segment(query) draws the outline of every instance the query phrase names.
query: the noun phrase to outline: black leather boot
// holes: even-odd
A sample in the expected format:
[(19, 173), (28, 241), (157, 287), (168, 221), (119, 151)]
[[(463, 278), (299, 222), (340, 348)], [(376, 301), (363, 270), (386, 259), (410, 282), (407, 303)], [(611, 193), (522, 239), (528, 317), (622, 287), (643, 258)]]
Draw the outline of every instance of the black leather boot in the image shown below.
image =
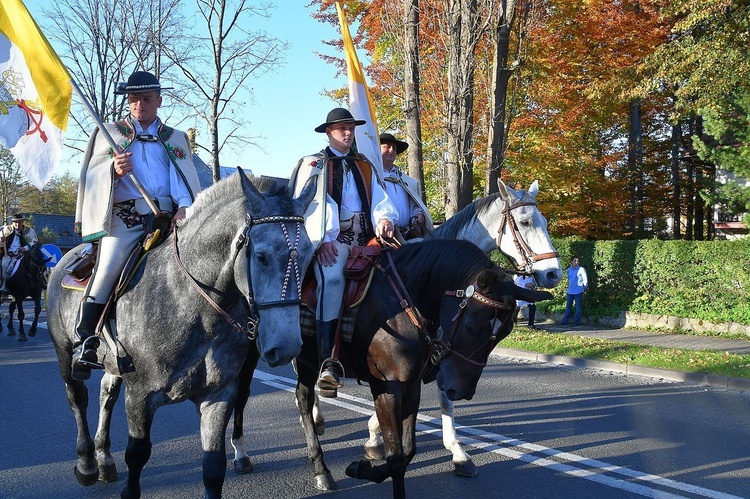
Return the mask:
[(331, 321), (316, 321), (316, 330), (318, 345), (318, 355), (321, 368), (317, 384), (320, 389), (320, 394), (322, 397), (333, 398), (337, 396), (337, 389), (343, 386), (340, 379), (344, 374), (342, 365), (337, 360), (333, 360), (331, 356), (334, 344), (338, 320)]
[(79, 313), (78, 320), (76, 327), (76, 333), (79, 339), (74, 344), (72, 363), (72, 378), (79, 380), (85, 380), (90, 378), (91, 373), (91, 369), (102, 369), (105, 367), (98, 361), (97, 349), (99, 345), (99, 337), (95, 334), (96, 326), (103, 312), (105, 305), (91, 302), (82, 302)]

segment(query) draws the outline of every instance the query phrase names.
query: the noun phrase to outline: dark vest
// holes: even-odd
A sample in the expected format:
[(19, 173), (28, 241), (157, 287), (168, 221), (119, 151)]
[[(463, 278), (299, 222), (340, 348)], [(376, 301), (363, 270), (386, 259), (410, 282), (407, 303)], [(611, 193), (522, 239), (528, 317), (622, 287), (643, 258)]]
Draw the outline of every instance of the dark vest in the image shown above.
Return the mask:
[(373, 172), (371, 163), (364, 156), (350, 152), (346, 157), (338, 157), (327, 147), (325, 153), (328, 157), (327, 168), (327, 175), (328, 181), (327, 192), (338, 206), (340, 206), (342, 197), (345, 174), (344, 161), (352, 172), (365, 216), (365, 226), (368, 237), (374, 237), (374, 229), (372, 225), (372, 198), (371, 185)]

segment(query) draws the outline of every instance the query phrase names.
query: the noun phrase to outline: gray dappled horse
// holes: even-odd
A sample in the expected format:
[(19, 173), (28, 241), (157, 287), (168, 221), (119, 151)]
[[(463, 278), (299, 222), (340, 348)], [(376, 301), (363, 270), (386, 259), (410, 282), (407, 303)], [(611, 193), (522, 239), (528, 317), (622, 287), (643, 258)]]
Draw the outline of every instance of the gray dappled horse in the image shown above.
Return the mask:
[[(48, 327), (56, 350), (68, 400), (78, 426), (76, 477), (82, 485), (117, 479), (109, 438), (111, 412), (124, 379), (126, 390), (125, 405), (129, 436), (125, 457), (129, 472), (121, 496), (140, 497), (140, 475), (151, 453), (150, 431), (155, 412), (159, 406), (191, 400), (199, 410), (201, 439), (203, 450), (203, 479), (206, 497), (220, 497), (226, 469), (225, 432), (237, 395), (237, 374), (245, 361), (252, 337), (261, 358), (271, 367), (288, 364), (301, 350), (300, 322), (289, 318), (299, 314), (301, 278), (315, 251), (303, 226), (303, 215), (314, 196), (315, 180), (309, 181), (299, 198), (293, 199), (286, 190), (274, 189), (262, 195), (242, 171), (201, 192), (175, 231), (162, 244), (149, 252), (146, 263), (136, 272), (125, 294), (118, 300), (114, 317), (119, 345), (104, 355), (105, 373), (101, 383), (99, 423), (95, 443), (91, 438), (87, 418), (88, 390), (83, 382), (70, 377), (74, 326), (82, 292), (62, 288), (63, 270), (76, 252), (69, 252), (55, 268), (48, 285)], [(135, 371), (119, 375), (117, 353), (131, 356)], [(111, 341), (101, 341), (100, 356)], [(244, 326), (250, 322), (258, 328)]]
[[(8, 310), (8, 320), (7, 324), (9, 337), (14, 335), (16, 331), (13, 323), (13, 319), (16, 309), (19, 325), (18, 331), (19, 341), (27, 341), (24, 325), (25, 313), (23, 307), (23, 302), (29, 296), (34, 304), (34, 318), (27, 335), (33, 338), (36, 334), (39, 316), (42, 308), (41, 299), (44, 283), (44, 275), (46, 271), (46, 264), (49, 258), (45, 259), (40, 243), (35, 243), (28, 251), (24, 252), (16, 270), (7, 280), (6, 285), (7, 293), (11, 298)], [(0, 323), (0, 332), (3, 327)]]

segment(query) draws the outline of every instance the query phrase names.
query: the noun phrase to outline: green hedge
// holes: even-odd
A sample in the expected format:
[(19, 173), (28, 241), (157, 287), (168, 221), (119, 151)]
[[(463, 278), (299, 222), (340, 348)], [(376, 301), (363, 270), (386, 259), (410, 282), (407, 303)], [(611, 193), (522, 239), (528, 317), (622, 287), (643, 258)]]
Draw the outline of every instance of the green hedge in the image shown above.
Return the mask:
[[(619, 241), (583, 241), (572, 238), (552, 239), (560, 254), (563, 270), (567, 269), (572, 255), (577, 255), (588, 274), (590, 285), (584, 299), (584, 315), (616, 315), (622, 311), (626, 311), (700, 319), (716, 323), (729, 322), (750, 325), (750, 239), (734, 241), (665, 241), (659, 240)], [(565, 275), (563, 280), (553, 292), (555, 300), (539, 304), (542, 310), (557, 311), (564, 310), (567, 279)]]

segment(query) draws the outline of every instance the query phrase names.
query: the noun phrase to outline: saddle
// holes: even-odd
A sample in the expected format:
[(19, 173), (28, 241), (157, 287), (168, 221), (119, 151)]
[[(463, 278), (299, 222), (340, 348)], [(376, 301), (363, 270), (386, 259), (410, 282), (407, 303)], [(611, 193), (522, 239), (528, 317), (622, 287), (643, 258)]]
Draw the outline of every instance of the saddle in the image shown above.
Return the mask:
[[(381, 248), (378, 242), (374, 238), (365, 246), (353, 247), (344, 267), (344, 276), (346, 280), (342, 305), (342, 311), (339, 318), (341, 337), (346, 343), (351, 341), (358, 308), (362, 302), (370, 286), (374, 272), (374, 264), (381, 252)], [(301, 324), (304, 335), (315, 336), (315, 311), (317, 304), (317, 280), (310, 266), (303, 282), (302, 295), (302, 309)]]

